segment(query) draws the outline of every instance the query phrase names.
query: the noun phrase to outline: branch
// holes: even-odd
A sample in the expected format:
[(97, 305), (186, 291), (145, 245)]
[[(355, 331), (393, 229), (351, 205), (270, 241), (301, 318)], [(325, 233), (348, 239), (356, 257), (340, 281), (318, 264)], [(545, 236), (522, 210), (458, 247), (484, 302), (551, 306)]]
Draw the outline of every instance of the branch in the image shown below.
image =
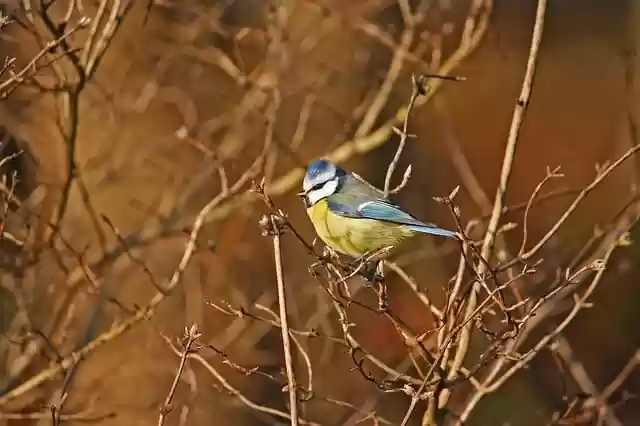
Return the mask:
[(578, 358), (566, 337), (559, 335), (554, 343), (552, 347), (563, 360), (565, 362), (570, 373), (575, 382), (579, 385), (581, 390), (586, 394), (594, 396), (591, 400), (599, 405), (598, 409), (609, 426), (623, 426), (622, 422), (616, 415), (613, 410), (607, 402), (606, 397), (595, 397), (600, 394), (597, 386), (589, 375), (583, 363)]
[(186, 330), (185, 336), (187, 340), (182, 354), (180, 363), (169, 391), (162, 407), (161, 407), (157, 425), (159, 426), (163, 426), (165, 420), (167, 415), (171, 410), (172, 406), (172, 402), (180, 379), (184, 370), (188, 356), (190, 353), (192, 346), (201, 335), (198, 331), (198, 326), (194, 323), (190, 328)]
[(522, 252), (522, 254), (508, 264), (501, 267), (501, 269), (507, 268), (516, 262), (528, 260), (536, 254), (557, 232), (560, 228), (577, 208), (584, 198), (591, 192), (609, 175), (624, 162), (640, 151), (640, 144), (632, 147), (623, 155), (603, 170), (599, 172), (594, 180), (580, 192), (569, 207), (547, 233), (544, 237), (539, 240), (531, 249)]
[[(466, 405), (459, 418), (459, 424), (464, 424), (479, 401), (487, 394), (495, 391), (499, 388), (516, 373), (530, 363), (540, 351), (549, 345), (557, 336), (561, 334), (577, 315), (585, 306), (587, 301), (602, 279), (610, 257), (618, 246), (614, 244), (608, 249), (603, 258), (594, 263), (593, 270), (597, 271), (590, 284), (580, 296), (576, 295), (572, 309), (555, 329), (541, 338), (532, 349), (525, 354), (518, 357), (517, 361), (502, 374), (498, 378), (498, 375), (507, 359), (506, 357), (500, 358), (498, 363), (492, 367), (491, 371), (485, 380), (482, 388), (478, 388)], [(515, 343), (510, 349), (515, 348)]]
[[(426, 94), (426, 90), (424, 86), (426, 78), (424, 75), (414, 75), (412, 78), (413, 87), (411, 96), (407, 107), (407, 111), (402, 124), (402, 129), (393, 128), (394, 132), (400, 136), (400, 139), (398, 147), (391, 162), (388, 167), (385, 178), (384, 187), (384, 195), (388, 196), (390, 192), (390, 188), (391, 178), (396, 168), (409, 136), (408, 131), (408, 125), (409, 117), (415, 105), (416, 101), (420, 95)], [(408, 180), (411, 168), (408, 168), (404, 175), (402, 182), (394, 191), (395, 192), (399, 191)]]
[(271, 145), (271, 140), (267, 137), (262, 151), (251, 166), (245, 171), (231, 187), (223, 186), (221, 193), (214, 197), (208, 204), (203, 207), (196, 218), (180, 262), (163, 291), (158, 291), (147, 304), (125, 319), (115, 324), (109, 329), (79, 349), (70, 353), (60, 361), (54, 363), (47, 368), (27, 379), (18, 386), (0, 396), (0, 407), (5, 405), (27, 392), (55, 378), (60, 372), (68, 370), (75, 362), (79, 358), (85, 357), (106, 343), (120, 337), (135, 325), (153, 316), (159, 306), (166, 298), (181, 282), (185, 271), (190, 262), (192, 257), (196, 250), (196, 241), (208, 215), (220, 204), (236, 194), (257, 175), (262, 165), (267, 152)]
[[(538, 54), (543, 31), (547, 0), (539, 0), (538, 4), (529, 54), (526, 70), (520, 94), (516, 103), (505, 150), (499, 184), (495, 197), (492, 211), (487, 228), (480, 255), (481, 259), (476, 268), (477, 276), (481, 278), (488, 272), (488, 263), (492, 255), (496, 235), (504, 207), (504, 199), (512, 169), (519, 135), (531, 94)], [(469, 322), (463, 329), (458, 347), (455, 354), (450, 376), (457, 374), (457, 369), (453, 368), (462, 366), (465, 357), (468, 351), (473, 322)], [(475, 279), (466, 307), (464, 318), (469, 318), (476, 308), (477, 302), (477, 293), (480, 287), (480, 281)], [(444, 407), (451, 393), (444, 391), (438, 404), (440, 408)]]
[[(407, 107), (402, 107), (396, 112), (395, 116), (367, 135), (343, 142), (339, 147), (326, 155), (329, 160), (337, 163), (341, 163), (356, 155), (372, 151), (386, 142), (396, 126), (400, 125), (404, 120), (407, 114)], [(447, 75), (474, 51), (479, 44), (487, 30), (493, 3), (493, 0), (486, 0), (485, 12), (478, 18), (478, 22), (464, 45), (460, 46), (438, 70), (437, 74), (441, 77)], [(281, 195), (290, 191), (298, 184), (304, 175), (304, 168), (296, 168), (266, 186), (266, 193), (270, 196)], [(216, 221), (224, 218), (237, 209), (255, 200), (252, 194), (247, 194), (217, 208), (209, 217), (209, 221)], [(416, 107), (423, 105), (428, 102), (441, 86), (445, 78), (435, 78), (429, 82), (429, 89), (427, 93), (416, 101)]]
[(291, 426), (299, 426), (297, 398), (297, 387), (294, 372), (289, 330), (287, 315), (286, 298), (283, 274), (280, 237), (284, 226), (285, 225), (279, 216), (272, 215), (262, 217), (260, 222), (264, 235), (272, 235), (277, 282), (278, 298), (281, 336), (282, 336), (286, 375), (287, 376), (291, 422)]
[[(33, 57), (29, 63), (16, 73), (12, 73), (10, 77), (4, 81), (0, 83), (0, 98), (6, 98), (17, 86), (17, 84), (22, 83), (28, 75), (34, 75), (38, 70), (37, 65), (38, 61), (54, 50), (57, 47), (62, 44), (76, 32), (81, 29), (86, 27), (90, 21), (89, 19), (81, 19), (71, 28), (54, 39), (46, 43), (37, 54)], [(13, 64), (13, 60), (8, 60), (5, 64), (4, 69), (9, 69)]]
[[(539, 0), (537, 10), (527, 66), (521, 91), (516, 104), (510, 128), (502, 166), (500, 180), (487, 230), (481, 251), (483, 259), (490, 260), (496, 233), (504, 206), (504, 200), (511, 173), (521, 126), (529, 103), (533, 82), (538, 53), (541, 42), (547, 1)], [(480, 266), (479, 271), (486, 271), (486, 267)]]

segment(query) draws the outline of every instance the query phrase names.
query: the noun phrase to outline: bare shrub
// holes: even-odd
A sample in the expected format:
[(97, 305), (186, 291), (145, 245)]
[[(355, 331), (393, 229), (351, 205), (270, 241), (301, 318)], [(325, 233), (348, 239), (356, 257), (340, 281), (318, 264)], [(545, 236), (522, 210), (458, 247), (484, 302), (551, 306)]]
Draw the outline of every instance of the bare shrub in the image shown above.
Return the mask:
[[(437, 257), (456, 256), (457, 267), (449, 279), (429, 274), (428, 283), (416, 279), (396, 257), (382, 261), (383, 280), (369, 286), (362, 272), (381, 252), (354, 264), (325, 251), (308, 236), (301, 205), (286, 200), (298, 187), (307, 159), (322, 155), (339, 162), (357, 159), (393, 140), (399, 144), (383, 170), (385, 194), (400, 196), (423, 165), (418, 157), (401, 170), (409, 145), (427, 136), (411, 133), (416, 113), (444, 85), (464, 85), (455, 70), (485, 38), (493, 5), (491, 0), (453, 2), (211, 1), (160, 2), (24, 0), (0, 25), (30, 53), (26, 62), (11, 55), (0, 70), (0, 91), (7, 111), (27, 98), (34, 102), (7, 122), (7, 133), (26, 134), (37, 165), (25, 172), (9, 163), (25, 152), (3, 153), (0, 162), (2, 201), (0, 315), (0, 425), (19, 420), (56, 424), (91, 421), (102, 424), (329, 424), (468, 425), (482, 402), (514, 380), (543, 352), (557, 355), (587, 397), (565, 395), (548, 424), (622, 424), (611, 401), (640, 361), (636, 352), (610, 384), (600, 391), (564, 336), (567, 329), (590, 304), (617, 251), (632, 244), (629, 231), (639, 218), (637, 192), (567, 260), (550, 261), (544, 253), (589, 196), (636, 154), (640, 146), (634, 143), (622, 156), (597, 168), (594, 178), (576, 190), (547, 192), (548, 185), (564, 176), (550, 165), (525, 203), (510, 205), (506, 199), (520, 134), (534, 90), (539, 47), (544, 39), (546, 0), (538, 0), (526, 68), (508, 132), (493, 202), (479, 201), (481, 217), (466, 213), (459, 202), (461, 188), (474, 200), (489, 200), (468, 170), (460, 167), (460, 182), (447, 182), (450, 192), (431, 203), (449, 212), (462, 238), (435, 250)], [(574, 196), (548, 230), (536, 239), (530, 216), (543, 200)], [(395, 332), (388, 349), (371, 337), (383, 333), (381, 324)], [(392, 300), (401, 290), (411, 298), (405, 306)], [(18, 194), (21, 181), (37, 182)], [(172, 338), (184, 328), (182, 340)]]

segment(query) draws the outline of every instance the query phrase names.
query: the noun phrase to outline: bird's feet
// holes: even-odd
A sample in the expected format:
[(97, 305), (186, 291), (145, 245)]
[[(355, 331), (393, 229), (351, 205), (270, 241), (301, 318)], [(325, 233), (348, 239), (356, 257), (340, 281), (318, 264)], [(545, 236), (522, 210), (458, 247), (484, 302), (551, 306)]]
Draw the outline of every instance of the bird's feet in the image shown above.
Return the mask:
[(386, 312), (388, 306), (387, 291), (386, 283), (382, 268), (382, 260), (379, 260), (371, 262), (367, 262), (361, 275), (370, 283), (369, 285), (376, 293), (378, 300), (378, 308), (380, 312)]
[(379, 271), (379, 267), (380, 261), (376, 261), (374, 262), (368, 262), (364, 263), (361, 274), (365, 279), (371, 283), (381, 282), (384, 278)]

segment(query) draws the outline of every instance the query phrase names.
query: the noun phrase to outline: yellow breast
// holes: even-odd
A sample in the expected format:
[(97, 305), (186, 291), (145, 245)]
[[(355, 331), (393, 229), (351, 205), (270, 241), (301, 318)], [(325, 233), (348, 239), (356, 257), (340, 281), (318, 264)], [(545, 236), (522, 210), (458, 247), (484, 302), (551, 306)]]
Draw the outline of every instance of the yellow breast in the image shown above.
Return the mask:
[(318, 235), (326, 244), (339, 252), (356, 257), (385, 246), (396, 245), (415, 233), (403, 226), (377, 220), (348, 218), (335, 214), (330, 211), (326, 200), (322, 200), (306, 210)]

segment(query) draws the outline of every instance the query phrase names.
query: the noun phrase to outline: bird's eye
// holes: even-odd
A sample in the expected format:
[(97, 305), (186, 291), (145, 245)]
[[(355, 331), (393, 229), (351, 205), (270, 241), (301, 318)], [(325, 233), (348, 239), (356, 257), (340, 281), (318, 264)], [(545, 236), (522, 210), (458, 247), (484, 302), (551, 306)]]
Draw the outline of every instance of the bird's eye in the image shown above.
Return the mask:
[(311, 187), (308, 192), (316, 190), (319, 190), (323, 188), (326, 182), (321, 182), (323, 183), (319, 183)]

